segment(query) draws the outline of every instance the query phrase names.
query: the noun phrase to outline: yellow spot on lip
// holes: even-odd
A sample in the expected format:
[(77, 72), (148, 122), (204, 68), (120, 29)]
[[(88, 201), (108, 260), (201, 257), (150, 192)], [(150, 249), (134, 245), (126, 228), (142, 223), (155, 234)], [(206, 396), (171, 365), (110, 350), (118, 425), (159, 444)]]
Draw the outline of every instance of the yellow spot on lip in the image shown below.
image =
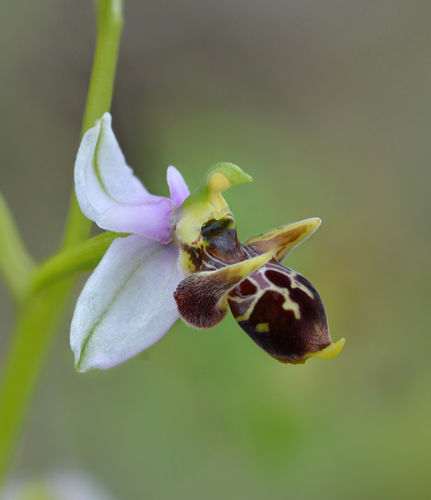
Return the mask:
[(288, 291), (289, 290), (283, 289), (285, 290), (280, 290), (280, 293), (284, 295), (286, 301), (282, 304), (282, 308), (287, 311), (292, 311), (294, 314), (296, 320), (300, 320), (301, 317), (299, 304), (290, 299), (290, 295)]
[(269, 323), (260, 323), (256, 325), (255, 331), (260, 333), (263, 332), (268, 332), (269, 330)]

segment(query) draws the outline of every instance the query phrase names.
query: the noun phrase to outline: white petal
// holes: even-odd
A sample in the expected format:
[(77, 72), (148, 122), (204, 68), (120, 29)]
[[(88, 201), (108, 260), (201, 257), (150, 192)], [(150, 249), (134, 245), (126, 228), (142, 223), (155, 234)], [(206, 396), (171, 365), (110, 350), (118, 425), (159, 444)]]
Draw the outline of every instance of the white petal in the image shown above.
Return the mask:
[(170, 196), (175, 206), (179, 207), (183, 202), (190, 194), (189, 190), (182, 176), (178, 170), (174, 166), (169, 166), (167, 172), (167, 180), (170, 191)]
[(128, 167), (111, 127), (111, 117), (110, 113), (105, 113), (95, 126), (87, 131), (82, 140), (78, 153), (75, 165), (75, 186), (77, 198), (83, 213), (93, 221), (102, 213), (114, 205), (123, 203), (132, 204), (154, 202), (161, 198), (149, 194), (138, 178), (133, 175), (132, 169)]
[(125, 238), (119, 238), (114, 241), (87, 282), (78, 300), (71, 326), (71, 346), (75, 356), (75, 363), (78, 371), (86, 371), (93, 368), (109, 368), (126, 360), (155, 343), (167, 332), (179, 316), (173, 294), (178, 284), (184, 277), (178, 267), (179, 247), (173, 244), (165, 245), (139, 235), (132, 235)]

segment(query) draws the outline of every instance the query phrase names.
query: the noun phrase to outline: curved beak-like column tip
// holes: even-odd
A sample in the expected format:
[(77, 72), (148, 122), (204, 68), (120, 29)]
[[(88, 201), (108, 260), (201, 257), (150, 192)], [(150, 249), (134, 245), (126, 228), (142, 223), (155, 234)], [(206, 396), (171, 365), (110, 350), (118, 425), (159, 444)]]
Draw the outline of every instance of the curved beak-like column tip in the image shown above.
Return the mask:
[(212, 219), (219, 220), (229, 214), (229, 208), (221, 193), (234, 185), (252, 181), (252, 177), (247, 174), (239, 167), (230, 163), (219, 163), (212, 166), (205, 175), (197, 189), (186, 199), (176, 213), (176, 232), (181, 242), (188, 244), (195, 242), (200, 238), (200, 232), (203, 224)]

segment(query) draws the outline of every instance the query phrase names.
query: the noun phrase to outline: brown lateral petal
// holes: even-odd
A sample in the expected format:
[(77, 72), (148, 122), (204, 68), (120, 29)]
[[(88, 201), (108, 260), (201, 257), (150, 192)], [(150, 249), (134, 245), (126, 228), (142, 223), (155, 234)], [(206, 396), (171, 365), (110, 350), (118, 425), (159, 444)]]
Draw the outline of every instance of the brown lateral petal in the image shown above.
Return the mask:
[[(285, 363), (300, 363), (312, 356), (323, 357), (332, 344), (325, 309), (318, 293), (311, 283), (298, 273), (284, 266), (273, 260), (252, 274), (231, 292), (228, 297), (228, 302), (234, 316), (239, 324), (252, 340), (274, 358)], [(253, 290), (253, 286), (258, 290), (251, 296), (248, 292)], [(341, 347), (331, 355), (337, 354)], [(324, 353), (320, 352), (326, 349)]]
[(249, 239), (244, 243), (258, 253), (272, 252), (278, 261), (282, 261), (292, 249), (308, 237), (318, 228), (321, 222), (320, 218), (311, 218), (299, 222), (293, 223), (277, 228), (268, 231), (262, 234)]
[(213, 327), (223, 319), (227, 312), (227, 304), (226, 295), (245, 278), (267, 262), (273, 257), (268, 253), (213, 271), (195, 273), (182, 280), (174, 293), (174, 297), (176, 301), (180, 315), (184, 321), (194, 327), (203, 329)]

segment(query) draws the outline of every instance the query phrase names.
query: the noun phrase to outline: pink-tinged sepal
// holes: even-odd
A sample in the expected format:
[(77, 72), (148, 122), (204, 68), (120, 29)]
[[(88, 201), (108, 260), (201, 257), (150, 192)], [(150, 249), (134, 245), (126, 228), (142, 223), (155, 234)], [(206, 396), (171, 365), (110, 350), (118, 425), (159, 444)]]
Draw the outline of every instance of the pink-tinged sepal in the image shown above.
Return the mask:
[(244, 279), (270, 260), (272, 255), (268, 253), (231, 265), (212, 271), (199, 272), (192, 274), (180, 282), (174, 294), (174, 297), (180, 314), (183, 320), (190, 325), (202, 329), (211, 328), (220, 322), (226, 315), (228, 307), (227, 300), (227, 294)]
[(160, 197), (160, 199), (151, 203), (141, 204), (127, 204), (115, 205), (111, 207), (98, 217), (97, 224), (102, 228), (117, 232), (131, 233), (143, 235), (157, 240), (162, 243), (167, 244), (172, 240), (172, 236), (170, 228), (170, 218), (173, 206), (172, 201), (167, 198)]
[(169, 188), (170, 192), (170, 196), (175, 206), (179, 207), (190, 194), (190, 192), (184, 179), (179, 171), (173, 166), (169, 166), (167, 170), (167, 181)]
[(281, 227), (270, 230), (257, 236), (251, 238), (244, 243), (258, 253), (272, 252), (278, 261), (282, 261), (294, 247), (298, 245), (316, 231), (322, 221), (318, 218), (311, 218), (295, 223), (291, 223)]
[(84, 136), (79, 149), (75, 165), (75, 189), (78, 202), (84, 214), (101, 228), (117, 232), (132, 233), (155, 239), (165, 244), (172, 240), (171, 228), (173, 208), (184, 200), (188, 194), (188, 190), (180, 173), (173, 167), (168, 168), (168, 180), (173, 199), (150, 194), (128, 166), (111, 127), (111, 115), (106, 112), (93, 128), (89, 129)]
[(270, 262), (255, 272), (229, 293), (228, 302), (231, 310), (239, 325), (251, 338), (256, 344), (280, 362), (298, 364), (311, 357), (327, 358), (337, 355), (344, 343), (344, 338), (335, 344), (331, 341), (326, 313), (318, 292), (308, 280), (298, 273), (280, 264), (273, 258)]

